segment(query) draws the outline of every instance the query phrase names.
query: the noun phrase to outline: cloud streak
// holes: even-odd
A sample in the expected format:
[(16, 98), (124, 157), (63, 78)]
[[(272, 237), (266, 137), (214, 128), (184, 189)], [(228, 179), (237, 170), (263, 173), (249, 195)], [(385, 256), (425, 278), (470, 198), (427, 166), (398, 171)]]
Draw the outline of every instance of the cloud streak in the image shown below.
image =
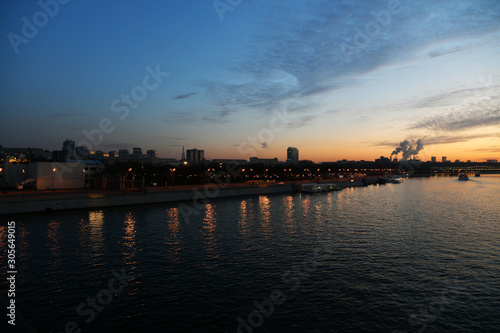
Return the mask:
[(192, 93), (183, 94), (174, 96), (173, 99), (174, 100), (186, 99), (190, 97), (198, 94), (198, 92), (190, 92)]
[(219, 124), (231, 122), (228, 118), (231, 114), (235, 113), (235, 110), (222, 110), (220, 111), (212, 112), (207, 116), (202, 117), (202, 120), (215, 123), (219, 123)]
[[(427, 45), (465, 34), (470, 35), (490, 31), (493, 27), (500, 28), (500, 4), (486, 0), (473, 3), (450, 1), (443, 1), (428, 4), (430, 8), (411, 1), (401, 1), (402, 11), (392, 16), (389, 24), (381, 28), (379, 33), (368, 41), (363, 47), (358, 47), (348, 63), (340, 45), (354, 45), (357, 31), (365, 29), (365, 25), (375, 20), (372, 13), (387, 10), (387, 1), (375, 1), (369, 2), (358, 0), (356, 1), (337, 1), (329, 3), (302, 2), (294, 7), (277, 3), (271, 5), (270, 12), (279, 12), (282, 19), (276, 21), (272, 15), (268, 21), (263, 21), (261, 26), (262, 30), (243, 56), (226, 69), (233, 74), (251, 78), (245, 83), (234, 83), (210, 81), (203, 83), (208, 95), (213, 97), (220, 106), (245, 106), (259, 108), (272, 106), (289, 98), (313, 96), (329, 92), (350, 83), (343, 78), (357, 74), (364, 73), (397, 60), (401, 53), (419, 50)], [(466, 46), (448, 47), (431, 49), (426, 54), (430, 57), (437, 57), (464, 50)], [(436, 12), (446, 12), (438, 21), (434, 16)], [(303, 14), (297, 16), (297, 10)]]
[(431, 116), (419, 121), (415, 124), (409, 127), (411, 129), (427, 129), (435, 131), (456, 131), (465, 130), (488, 126), (495, 126), (500, 124), (500, 108), (484, 111), (481, 110), (473, 112), (465, 112), (449, 113), (442, 115), (437, 115)]
[[(476, 139), (489, 138), (500, 138), (500, 132), (498, 133), (484, 133), (480, 134), (460, 135), (443, 135), (427, 136), (422, 138), (422, 142), (426, 145), (437, 145), (446, 144), (461, 143)], [(382, 147), (392, 147), (397, 146), (401, 143), (396, 142), (386, 141), (379, 141), (381, 142), (369, 143), (373, 146)], [(412, 139), (406, 139), (411, 140)]]

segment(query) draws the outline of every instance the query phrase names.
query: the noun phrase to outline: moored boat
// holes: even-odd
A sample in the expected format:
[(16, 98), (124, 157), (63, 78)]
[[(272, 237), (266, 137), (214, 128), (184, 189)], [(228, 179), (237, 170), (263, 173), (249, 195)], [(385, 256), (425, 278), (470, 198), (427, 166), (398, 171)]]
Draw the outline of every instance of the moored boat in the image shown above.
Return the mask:
[(378, 179), (378, 183), (381, 184), (386, 184), (391, 182), (391, 178), (389, 177), (379, 177)]
[(306, 184), (302, 184), (297, 187), (297, 191), (304, 193), (315, 193), (326, 192), (337, 191), (341, 189), (335, 184), (327, 183), (322, 184), (312, 183), (308, 183)]
[(401, 176), (394, 176), (392, 179), (392, 183), (402, 183), (403, 179)]
[(468, 174), (460, 174), (458, 180), (469, 180), (468, 176), (466, 175)]

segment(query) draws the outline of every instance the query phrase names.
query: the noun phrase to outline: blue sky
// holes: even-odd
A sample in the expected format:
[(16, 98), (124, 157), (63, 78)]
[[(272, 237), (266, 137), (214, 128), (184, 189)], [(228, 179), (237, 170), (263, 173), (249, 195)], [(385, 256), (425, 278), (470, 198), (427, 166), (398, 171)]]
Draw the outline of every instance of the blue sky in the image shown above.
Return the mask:
[[(1, 2), (1, 57), (0, 144), (6, 147), (39, 147), (47, 149), (60, 149), (65, 138), (70, 138), (93, 149), (106, 151), (136, 147), (158, 150), (160, 156), (179, 158), (182, 147), (204, 149), (207, 158), (246, 158), (253, 156), (284, 159), (287, 146), (298, 146), (301, 158), (319, 162), (343, 159), (370, 159), (389, 154), (400, 141), (423, 139), (424, 149), (419, 156), (426, 161), (432, 156), (480, 160), (500, 157), (500, 3), (496, 1), (236, 1), (196, 1), (192, 0), (155, 2), (123, 1), (70, 1), (65, 4), (43, 0), (52, 15), (45, 14), (37, 1), (6, 1)], [(161, 82), (151, 78), (145, 81), (153, 88), (144, 90), (144, 78), (150, 73), (146, 68), (162, 72)], [(111, 107), (116, 98), (128, 111), (126, 116)], [(139, 100), (123, 101), (121, 96), (133, 93)], [(36, 33), (24, 27), (26, 20), (37, 29)], [(83, 134), (100, 132), (92, 141)], [(104, 132), (99, 127), (104, 118), (106, 124)]]

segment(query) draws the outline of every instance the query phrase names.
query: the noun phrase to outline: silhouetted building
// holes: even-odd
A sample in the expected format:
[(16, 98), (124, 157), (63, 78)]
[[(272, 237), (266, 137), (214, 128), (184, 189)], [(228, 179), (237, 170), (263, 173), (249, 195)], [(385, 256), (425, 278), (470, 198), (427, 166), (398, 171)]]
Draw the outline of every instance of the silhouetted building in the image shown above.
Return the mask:
[(63, 159), (66, 160), (71, 160), (75, 159), (75, 143), (74, 141), (70, 139), (66, 139), (63, 143), (63, 150), (62, 148), (63, 155)]
[(380, 156), (380, 158), (379, 159), (375, 159), (375, 163), (385, 163), (390, 162), (390, 158), (384, 157), (385, 156)]
[(120, 149), (118, 153), (119, 154), (119, 158), (123, 158), (122, 159), (126, 158), (130, 158), (130, 155), (128, 149)]
[(242, 159), (213, 159), (212, 161), (213, 163), (226, 164), (242, 165), (246, 165), (250, 163), (246, 160)]
[(135, 147), (134, 146), (133, 151), (132, 157), (136, 159), (142, 159), (143, 155), (142, 157), (142, 149), (138, 147)]
[(89, 157), (90, 153), (90, 152), (86, 146), (77, 146), (75, 149), (76, 159), (86, 159)]
[(157, 151), (155, 150), (147, 150), (147, 157), (150, 158), (156, 158), (157, 156)]
[(118, 153), (115, 151), (109, 151), (108, 153), (108, 157), (111, 158), (116, 158), (118, 157)]
[(431, 162), (434, 163), (436, 163), (437, 159), (435, 156), (432, 156), (431, 158)]
[(54, 150), (53, 153), (53, 160), (56, 161), (62, 161), (64, 160), (63, 151), (61, 150)]
[(287, 152), (287, 163), (297, 164), (299, 160), (299, 151), (297, 148), (293, 147), (288, 147)]
[(95, 151), (95, 158), (99, 159), (103, 159), (105, 156), (104, 152), (100, 150), (96, 150), (98, 151)]
[(29, 164), (29, 173), (28, 177), (36, 182), (36, 188), (40, 190), (45, 189), (79, 188), (83, 188), (85, 180), (84, 163), (80, 162), (66, 162), (62, 163), (50, 162), (36, 162)]
[(188, 162), (200, 162), (204, 160), (204, 150), (199, 150), (195, 148), (196, 149), (188, 149), (186, 152), (186, 158)]
[(447, 161), (447, 157), (446, 156), (442, 156), (442, 163), (446, 163)]
[(252, 164), (262, 164), (266, 166), (274, 166), (278, 164), (278, 160), (277, 158), (269, 159), (264, 159), (256, 157), (250, 157), (249, 161), (251, 165)]
[(498, 160), (496, 159), (489, 159), (485, 162), (490, 163), (498, 163)]

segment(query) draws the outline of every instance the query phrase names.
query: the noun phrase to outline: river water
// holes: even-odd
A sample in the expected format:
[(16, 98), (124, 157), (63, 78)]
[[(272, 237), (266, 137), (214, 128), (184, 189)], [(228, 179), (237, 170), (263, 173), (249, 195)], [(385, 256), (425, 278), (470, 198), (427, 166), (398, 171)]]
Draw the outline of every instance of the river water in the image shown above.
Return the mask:
[[(16, 222), (16, 300), (17, 320), (23, 316), (38, 332), (160, 332), (500, 332), (500, 176), (484, 176), (462, 182), (450, 177), (408, 179), (403, 183), (354, 188), (323, 194), (292, 194), (215, 199), (203, 207), (190, 205), (189, 216), (174, 203), (8, 217)], [(5, 217), (0, 227), (1, 278), (2, 296), (7, 297), (7, 221)]]

